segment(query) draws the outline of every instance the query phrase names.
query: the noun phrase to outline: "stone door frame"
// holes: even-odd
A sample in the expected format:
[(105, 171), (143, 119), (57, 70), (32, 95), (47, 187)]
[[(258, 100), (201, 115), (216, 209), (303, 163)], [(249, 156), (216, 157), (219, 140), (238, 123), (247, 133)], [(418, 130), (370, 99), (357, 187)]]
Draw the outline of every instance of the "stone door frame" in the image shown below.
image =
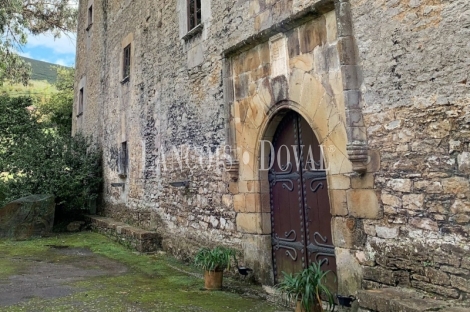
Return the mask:
[[(326, 166), (330, 169), (327, 174), (332, 222), (333, 244), (335, 248), (339, 293), (345, 295), (353, 295), (361, 288), (362, 268), (357, 253), (362, 251), (365, 244), (364, 219), (380, 219), (383, 214), (374, 185), (374, 172), (379, 161), (375, 156), (368, 165), (367, 137), (362, 115), (359, 70), (356, 60), (355, 47), (350, 17), (350, 5), (348, 1), (336, 1), (333, 7), (325, 11), (315, 8), (308, 8), (305, 13), (298, 14), (298, 23), (289, 22), (291, 29), (298, 29), (300, 39), (306, 35), (307, 22), (312, 28), (327, 27), (326, 39), (319, 44), (329, 64), (329, 68), (317, 71), (316, 66), (296, 64), (304, 57), (313, 58), (318, 51), (308, 50), (297, 56), (289, 56), (287, 73), (279, 75), (260, 72), (255, 62), (247, 66), (244, 60), (255, 57), (265, 57), (270, 37), (289, 36), (284, 24), (275, 25), (267, 32), (267, 38), (252, 37), (224, 52), (224, 94), (227, 112), (227, 141), (233, 150), (233, 158), (239, 166), (230, 167), (230, 191), (232, 195), (237, 227), (241, 239), (245, 263), (254, 269), (257, 277), (263, 284), (272, 285), (274, 281), (272, 261), (270, 198), (267, 171), (260, 171), (261, 154), (261, 140), (271, 141), (284, 111), (293, 110), (302, 116), (312, 128), (320, 144), (324, 146)], [(309, 22), (305, 17), (314, 12)], [(253, 75), (257, 76), (256, 81), (250, 80)]]

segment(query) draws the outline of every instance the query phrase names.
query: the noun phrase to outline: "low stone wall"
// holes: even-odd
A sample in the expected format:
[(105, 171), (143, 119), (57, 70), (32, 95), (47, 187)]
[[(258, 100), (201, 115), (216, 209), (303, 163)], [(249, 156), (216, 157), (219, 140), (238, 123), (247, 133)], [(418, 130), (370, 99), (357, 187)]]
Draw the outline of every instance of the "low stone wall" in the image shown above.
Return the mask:
[(363, 291), (359, 291), (358, 295), (359, 311), (364, 312), (378, 311), (379, 312), (399, 312), (403, 311), (410, 312), (436, 311), (449, 312), (466, 312), (470, 310), (469, 303), (465, 304), (446, 300), (437, 300), (433, 298), (426, 297), (422, 294), (411, 290), (403, 290), (392, 288), (385, 288), (381, 289), (369, 290)]
[(90, 224), (92, 230), (105, 235), (115, 241), (129, 248), (142, 252), (153, 252), (161, 247), (161, 240), (158, 234), (154, 232), (140, 229), (121, 222), (116, 221), (110, 218), (95, 216), (86, 216), (85, 218), (87, 223)]

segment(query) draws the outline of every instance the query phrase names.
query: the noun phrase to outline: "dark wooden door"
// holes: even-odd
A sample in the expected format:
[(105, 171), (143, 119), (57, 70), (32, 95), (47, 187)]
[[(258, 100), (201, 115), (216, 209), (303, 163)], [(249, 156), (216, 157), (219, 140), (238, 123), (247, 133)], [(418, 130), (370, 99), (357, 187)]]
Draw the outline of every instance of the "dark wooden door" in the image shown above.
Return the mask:
[(313, 262), (321, 261), (323, 270), (330, 270), (336, 273), (336, 264), (334, 256), (334, 248), (332, 244), (331, 225), (331, 217), (325, 168), (320, 146), (314, 132), (305, 120), (295, 112), (289, 112), (284, 116), (277, 129), (273, 141), (274, 150), (270, 153), (270, 162), (273, 164), (269, 172), (272, 230), (273, 264), (276, 283), (283, 276), (281, 272), (292, 273), (299, 272)]

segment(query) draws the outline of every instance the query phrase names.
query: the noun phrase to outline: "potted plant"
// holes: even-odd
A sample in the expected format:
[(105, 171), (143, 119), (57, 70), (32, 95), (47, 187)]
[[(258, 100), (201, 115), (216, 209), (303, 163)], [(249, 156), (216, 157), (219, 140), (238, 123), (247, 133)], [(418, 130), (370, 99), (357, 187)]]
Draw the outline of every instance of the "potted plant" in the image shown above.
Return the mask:
[(222, 288), (223, 272), (226, 269), (230, 269), (231, 263), (235, 256), (235, 250), (219, 246), (212, 249), (207, 248), (203, 248), (199, 250), (195, 257), (194, 262), (196, 266), (201, 267), (204, 271), (205, 288), (209, 290), (216, 290)]
[(276, 286), (279, 290), (287, 295), (288, 300), (296, 302), (296, 312), (320, 312), (324, 311), (322, 305), (322, 297), (325, 298), (328, 303), (328, 310), (332, 310), (334, 307), (334, 301), (333, 296), (324, 283), (325, 282), (325, 278), (329, 271), (322, 271), (320, 263), (312, 263), (309, 267), (298, 273), (294, 274), (288, 274), (283, 271), (284, 279)]

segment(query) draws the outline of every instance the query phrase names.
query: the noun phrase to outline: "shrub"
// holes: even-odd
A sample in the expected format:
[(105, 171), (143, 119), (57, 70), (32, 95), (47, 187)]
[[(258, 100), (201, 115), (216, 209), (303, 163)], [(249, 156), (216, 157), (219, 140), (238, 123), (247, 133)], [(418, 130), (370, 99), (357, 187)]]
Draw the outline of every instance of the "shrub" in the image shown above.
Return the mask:
[(26, 108), (31, 103), (30, 99), (20, 98), (14, 99), (6, 97), (0, 97), (0, 109), (7, 114), (0, 114), (0, 172), (8, 173), (0, 181), (0, 189), (4, 189), (4, 199), (0, 201), (0, 206), (14, 199), (33, 194), (55, 194), (58, 209), (68, 211), (79, 211), (87, 206), (89, 202), (97, 198), (101, 182), (101, 153), (97, 146), (92, 143), (91, 139), (79, 134), (73, 137), (63, 135), (41, 123)]

